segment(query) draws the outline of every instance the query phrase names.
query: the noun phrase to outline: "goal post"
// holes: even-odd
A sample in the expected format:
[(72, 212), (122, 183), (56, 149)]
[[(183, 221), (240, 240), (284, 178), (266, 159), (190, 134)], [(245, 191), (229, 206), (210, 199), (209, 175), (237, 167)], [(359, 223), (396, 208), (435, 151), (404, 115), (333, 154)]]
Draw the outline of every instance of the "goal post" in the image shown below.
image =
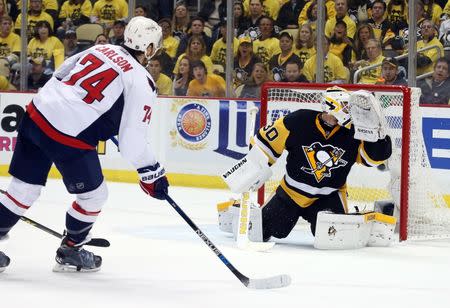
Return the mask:
[[(431, 168), (423, 139), (421, 111), (419, 107), (420, 89), (401, 86), (391, 86), (355, 84), (351, 85), (338, 85), (349, 91), (365, 90), (372, 92), (380, 103), (386, 119), (387, 127), (387, 132), (391, 137), (393, 145), (393, 153), (387, 163), (388, 171), (354, 165), (348, 177), (348, 198), (350, 207), (356, 206), (360, 209), (373, 210), (374, 201), (392, 201), (400, 211), (400, 223), (399, 232), (400, 240), (415, 239), (450, 237), (450, 210), (443, 197), (441, 191), (432, 181)], [(334, 85), (329, 84), (289, 83), (269, 82), (262, 85), (260, 122), (263, 126), (298, 109), (304, 108), (308, 109), (321, 110), (320, 102), (326, 89)], [(258, 192), (258, 203), (263, 204), (278, 185), (284, 174), (285, 153), (273, 167), (274, 175)]]

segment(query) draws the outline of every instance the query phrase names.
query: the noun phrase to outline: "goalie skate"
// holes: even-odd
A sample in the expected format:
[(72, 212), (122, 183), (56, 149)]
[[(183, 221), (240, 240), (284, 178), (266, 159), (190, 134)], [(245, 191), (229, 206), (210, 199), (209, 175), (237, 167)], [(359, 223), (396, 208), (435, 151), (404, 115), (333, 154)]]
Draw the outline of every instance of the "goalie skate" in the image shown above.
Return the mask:
[(84, 249), (79, 246), (72, 246), (68, 244), (70, 242), (65, 239), (60, 247), (58, 248), (55, 259), (57, 263), (53, 269), (54, 272), (94, 272), (99, 271), (102, 263), (102, 258)]
[(3, 272), (7, 266), (8, 266), (10, 262), (10, 258), (4, 254), (4, 253), (0, 251), (0, 272)]

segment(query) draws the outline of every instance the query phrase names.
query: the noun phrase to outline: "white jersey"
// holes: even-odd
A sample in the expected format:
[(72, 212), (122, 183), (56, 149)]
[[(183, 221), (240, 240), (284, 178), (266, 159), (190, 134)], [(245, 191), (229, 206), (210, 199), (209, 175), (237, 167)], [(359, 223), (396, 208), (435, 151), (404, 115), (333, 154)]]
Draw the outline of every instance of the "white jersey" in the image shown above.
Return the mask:
[(54, 74), (33, 100), (28, 111), (34, 109), (34, 113), (31, 117), (45, 133), (55, 140), (67, 145), (82, 148), (95, 148), (99, 140), (106, 140), (118, 134), (121, 154), (138, 169), (156, 163), (151, 147), (147, 142), (146, 136), (151, 118), (152, 109), (156, 101), (156, 88), (153, 79), (143, 66), (121, 46), (109, 45), (97, 45), (67, 59)]

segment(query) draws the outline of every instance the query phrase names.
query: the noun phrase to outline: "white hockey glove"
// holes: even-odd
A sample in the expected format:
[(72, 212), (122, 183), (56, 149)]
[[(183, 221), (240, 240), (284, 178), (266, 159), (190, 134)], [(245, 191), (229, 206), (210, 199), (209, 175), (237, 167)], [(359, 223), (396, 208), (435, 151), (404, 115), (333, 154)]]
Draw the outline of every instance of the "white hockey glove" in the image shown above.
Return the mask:
[(386, 127), (387, 127), (380, 103), (372, 94), (364, 90), (359, 90), (350, 94), (349, 105), (349, 111), (355, 130), (354, 138), (365, 141), (374, 142), (380, 139), (384, 139), (386, 136)]
[(247, 155), (222, 174), (222, 177), (233, 193), (241, 193), (258, 189), (272, 176), (272, 172), (268, 164), (268, 158), (264, 152), (257, 146), (253, 146)]

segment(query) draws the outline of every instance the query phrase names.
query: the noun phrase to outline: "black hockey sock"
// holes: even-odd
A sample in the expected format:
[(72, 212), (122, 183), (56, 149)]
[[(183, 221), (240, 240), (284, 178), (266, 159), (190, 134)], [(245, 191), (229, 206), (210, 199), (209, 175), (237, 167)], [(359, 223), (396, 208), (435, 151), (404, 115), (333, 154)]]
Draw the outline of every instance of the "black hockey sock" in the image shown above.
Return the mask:
[(82, 243), (85, 240), (93, 226), (93, 223), (89, 223), (81, 221), (73, 217), (67, 213), (66, 216), (66, 227), (68, 240), (76, 244)]
[(5, 236), (18, 221), (20, 218), (20, 216), (12, 212), (8, 209), (1, 203), (0, 204), (0, 237), (1, 237)]

